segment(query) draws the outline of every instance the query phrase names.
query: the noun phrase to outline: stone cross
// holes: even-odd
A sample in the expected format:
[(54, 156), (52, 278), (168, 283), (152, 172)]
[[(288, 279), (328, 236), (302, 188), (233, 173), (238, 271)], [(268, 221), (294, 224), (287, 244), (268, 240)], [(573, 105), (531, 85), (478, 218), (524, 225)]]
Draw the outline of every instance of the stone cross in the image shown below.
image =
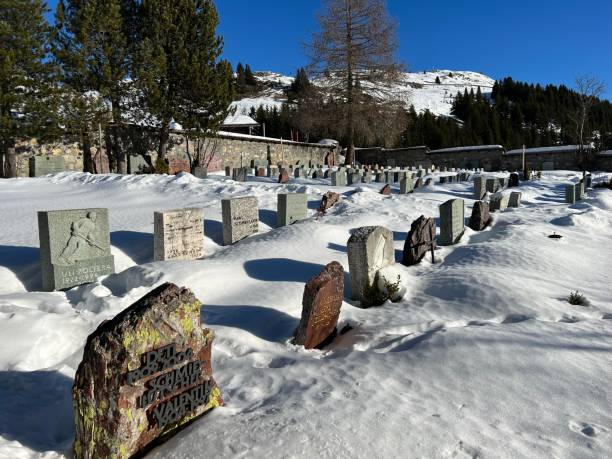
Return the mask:
[(300, 322), (294, 333), (293, 344), (302, 345), (307, 349), (315, 348), (324, 344), (334, 337), (336, 333), (336, 328), (343, 300), (344, 282), (344, 271), (342, 265), (335, 261), (328, 264), (319, 275), (309, 280), (305, 287), (302, 302), (302, 313)]
[(223, 403), (220, 390), (212, 376), (211, 354), (214, 335), (212, 331), (201, 327), (201, 304), (190, 290), (167, 283), (158, 287), (110, 320), (104, 321), (87, 339), (82, 360), (77, 370), (72, 391), (76, 429), (74, 448), (74, 459), (115, 458), (125, 459), (143, 455), (156, 443), (186, 426), (193, 420)]
[(464, 203), (463, 199), (451, 199), (439, 206), (440, 216), (440, 245), (452, 245), (457, 243), (460, 239), (464, 232)]
[(199, 208), (187, 208), (158, 212), (154, 212), (154, 261), (173, 260), (191, 260), (200, 258), (204, 256), (204, 232), (203, 209)]
[(258, 210), (258, 201), (256, 197), (240, 197), (242, 198), (222, 199), (223, 240), (225, 245), (231, 245), (238, 241), (258, 232), (259, 223)]
[(306, 193), (281, 193), (277, 195), (277, 223), (278, 227), (290, 225), (299, 220), (304, 220), (307, 216), (307, 206), (308, 198)]
[(42, 286), (45, 291), (60, 290), (95, 281), (98, 277), (114, 273), (114, 257), (111, 255), (108, 210), (100, 208), (47, 211), (38, 211), (38, 219), (42, 280)]
[[(363, 303), (367, 301), (367, 292), (372, 286), (377, 272), (381, 269), (394, 263), (393, 233), (385, 227), (379, 226), (369, 226), (359, 228), (353, 232), (347, 243), (351, 290), (352, 299), (361, 301)], [(362, 304), (362, 306), (367, 306), (367, 304)]]

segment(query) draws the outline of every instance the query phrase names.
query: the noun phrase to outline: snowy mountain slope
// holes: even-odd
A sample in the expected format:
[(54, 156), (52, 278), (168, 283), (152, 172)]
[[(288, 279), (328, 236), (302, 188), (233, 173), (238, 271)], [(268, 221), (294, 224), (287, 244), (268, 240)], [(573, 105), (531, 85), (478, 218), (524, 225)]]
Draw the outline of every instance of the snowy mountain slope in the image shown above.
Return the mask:
[[(298, 180), (282, 186), (264, 177), (239, 184), (219, 175), (200, 180), (190, 176), (94, 176), (72, 172), (36, 179), (0, 180), (0, 215), (0, 223), (0, 459), (68, 457), (74, 431), (69, 389), (87, 336), (98, 324), (122, 310), (157, 285), (168, 280), (192, 289), (203, 303), (202, 322), (216, 332), (212, 364), (226, 403), (148, 455), (152, 458), (239, 457), (481, 457), (485, 458), (612, 457), (611, 371), (612, 365), (612, 303), (609, 296), (612, 225), (612, 191), (590, 189), (585, 200), (572, 206), (563, 203), (563, 185), (578, 174), (559, 171), (522, 186), (524, 207), (494, 214), (493, 226), (479, 234), (468, 229), (458, 245), (436, 250), (437, 263), (424, 262), (414, 267), (395, 266), (409, 290), (402, 302), (362, 311), (346, 299), (342, 306), (340, 328), (349, 323), (354, 329), (336, 339), (326, 351), (306, 351), (288, 343), (300, 316), (304, 283), (327, 263), (336, 259), (348, 270), (346, 243), (351, 230), (360, 226), (382, 224), (393, 230), (398, 260), (411, 222), (421, 214), (438, 217), (437, 205), (453, 197), (465, 198), (468, 216), (473, 201), (471, 183), (444, 184), (409, 195), (381, 196), (377, 184), (339, 188), (345, 198), (322, 219), (313, 217), (321, 194), (330, 189), (328, 180)], [(112, 250), (116, 258), (117, 274), (65, 292), (41, 293), (36, 210), (89, 206), (109, 207)], [(193, 206), (204, 207), (206, 259), (181, 262), (152, 262), (153, 210)], [(256, 195), (260, 205), (260, 233), (228, 248), (221, 246), (221, 198)], [(306, 192), (309, 196), (309, 218), (289, 227), (275, 228), (277, 192)], [(569, 305), (564, 298), (576, 288), (592, 301), (589, 307)], [(560, 241), (545, 237), (554, 231), (564, 236)]]
[[(495, 81), (491, 78), (480, 73), (464, 71), (436, 70), (432, 71), (414, 73), (408, 72), (403, 74), (402, 81), (398, 86), (392, 89), (405, 103), (407, 107), (413, 104), (418, 113), (427, 110), (436, 115), (449, 117), (454, 96), (459, 92), (481, 89), (482, 94), (490, 93)], [(232, 103), (232, 107), (236, 107), (236, 113), (243, 114), (248, 114), (252, 107), (257, 108), (261, 105), (269, 107), (279, 107), (287, 100), (286, 93), (294, 78), (271, 72), (258, 72), (254, 75), (261, 82), (264, 89), (255, 97), (245, 98)], [(440, 84), (436, 84), (436, 78), (439, 78)]]

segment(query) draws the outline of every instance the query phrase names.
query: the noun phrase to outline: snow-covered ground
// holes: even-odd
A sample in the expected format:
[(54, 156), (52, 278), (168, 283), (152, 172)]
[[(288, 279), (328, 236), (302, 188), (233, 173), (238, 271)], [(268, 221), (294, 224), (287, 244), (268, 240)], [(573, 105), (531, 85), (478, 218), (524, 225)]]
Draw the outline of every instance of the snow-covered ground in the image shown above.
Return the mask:
[[(288, 343), (300, 317), (304, 283), (330, 261), (337, 260), (348, 270), (346, 242), (352, 229), (366, 225), (383, 225), (394, 231), (398, 260), (411, 222), (421, 214), (438, 217), (437, 205), (451, 198), (465, 198), (468, 216), (473, 202), (471, 183), (451, 183), (406, 195), (381, 196), (378, 184), (340, 188), (344, 200), (320, 220), (314, 216), (321, 194), (330, 189), (328, 180), (299, 180), (282, 186), (265, 177), (240, 184), (220, 176), (200, 180), (190, 176), (94, 176), (71, 172), (35, 179), (0, 180), (0, 458), (69, 456), (74, 434), (70, 390), (87, 335), (103, 320), (115, 315), (161, 282), (169, 281), (191, 288), (203, 303), (202, 321), (216, 332), (212, 366), (226, 403), (150, 453), (151, 458), (247, 457), (354, 458), (402, 457), (563, 458), (612, 457), (612, 296), (612, 191), (590, 189), (585, 200), (571, 206), (564, 203), (563, 185), (578, 176), (574, 172), (545, 172), (542, 180), (522, 185), (524, 207), (494, 214), (493, 226), (479, 234), (468, 229), (458, 245), (437, 250), (437, 263), (397, 268), (408, 290), (403, 302), (362, 310), (345, 300), (338, 328), (354, 327), (324, 350), (305, 350)], [(110, 209), (111, 242), (118, 274), (66, 292), (41, 293), (36, 210), (103, 206)], [(206, 259), (182, 262), (152, 262), (154, 210), (196, 206), (205, 208)], [(230, 247), (222, 247), (221, 198), (256, 195), (260, 204), (260, 233)], [(275, 228), (277, 192), (308, 192), (310, 218), (289, 227)], [(572, 306), (565, 301), (571, 290), (579, 290), (589, 298), (591, 306)], [(559, 241), (546, 237), (554, 232), (564, 236)]]
[[(435, 115), (442, 116), (450, 116), (453, 101), (458, 92), (463, 93), (465, 89), (476, 92), (479, 88), (483, 94), (489, 94), (495, 82), (491, 77), (475, 72), (467, 71), (433, 70), (424, 72), (407, 72), (402, 75), (400, 84), (392, 88), (389, 93), (404, 101), (407, 108), (414, 104), (416, 112), (422, 112), (428, 110)], [(252, 107), (256, 109), (261, 105), (270, 108), (276, 107), (280, 109), (281, 105), (287, 100), (286, 93), (294, 78), (271, 72), (256, 72), (255, 76), (263, 85), (262, 91), (254, 97), (244, 98), (231, 104), (237, 114), (249, 114)], [(436, 83), (436, 77), (441, 83)]]

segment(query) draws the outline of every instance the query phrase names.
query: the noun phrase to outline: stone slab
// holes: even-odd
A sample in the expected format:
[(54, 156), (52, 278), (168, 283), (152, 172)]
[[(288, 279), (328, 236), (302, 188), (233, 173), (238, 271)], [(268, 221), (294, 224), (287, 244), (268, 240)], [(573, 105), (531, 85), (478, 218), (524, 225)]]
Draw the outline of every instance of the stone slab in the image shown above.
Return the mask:
[(28, 159), (29, 171), (29, 177), (40, 177), (49, 174), (53, 174), (66, 171), (66, 169), (64, 157), (60, 156), (33, 156)]
[(465, 221), (464, 220), (465, 207), (463, 199), (451, 199), (439, 206), (440, 216), (440, 245), (452, 245), (457, 243), (460, 239), (464, 232)]
[(204, 220), (203, 209), (199, 208), (186, 208), (182, 209), (177, 209), (160, 212), (154, 212), (154, 261), (175, 260), (191, 260), (200, 258), (204, 256)]
[(300, 220), (307, 218), (307, 209), (308, 197), (306, 193), (282, 193), (277, 195), (277, 223), (278, 227), (290, 225)]
[(259, 231), (258, 201), (256, 197), (240, 197), (242, 198), (222, 199), (223, 240), (225, 245), (231, 245)]

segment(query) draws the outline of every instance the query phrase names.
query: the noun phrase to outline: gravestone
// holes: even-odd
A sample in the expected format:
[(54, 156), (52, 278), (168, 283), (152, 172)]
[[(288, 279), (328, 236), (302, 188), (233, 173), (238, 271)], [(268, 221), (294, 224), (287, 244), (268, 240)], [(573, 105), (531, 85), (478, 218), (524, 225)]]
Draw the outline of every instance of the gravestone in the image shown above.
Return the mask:
[(173, 260), (191, 260), (200, 258), (204, 256), (204, 244), (203, 209), (199, 208), (187, 208), (164, 211), (162, 212), (154, 212), (154, 261)]
[(358, 172), (350, 172), (348, 175), (348, 185), (359, 184), (361, 176), (360, 175)]
[(592, 176), (591, 174), (587, 174), (585, 178), (585, 186), (588, 190), (588, 188), (592, 188)]
[(208, 171), (206, 167), (196, 166), (193, 170), (193, 175), (197, 178), (203, 179), (208, 177), (207, 176)]
[(375, 181), (378, 183), (383, 183), (385, 180), (385, 173), (381, 171), (377, 171), (375, 177)]
[(545, 171), (550, 171), (554, 170), (554, 162), (552, 161), (544, 161), (542, 164), (542, 170)]
[(289, 181), (289, 174), (286, 168), (283, 168), (280, 173), (278, 179), (278, 183), (288, 183)]
[(400, 182), (400, 194), (405, 194), (413, 192), (413, 182), (412, 178), (406, 177), (404, 177)]
[(504, 211), (508, 206), (509, 200), (509, 196), (501, 193), (503, 192), (499, 192), (494, 194), (490, 196), (489, 208), (490, 212), (500, 211)]
[(452, 245), (457, 243), (460, 239), (464, 232), (464, 203), (463, 199), (451, 199), (439, 206), (440, 216), (440, 245)]
[(575, 185), (573, 184), (567, 184), (565, 187), (565, 202), (570, 204), (574, 204), (576, 202)]
[(264, 177), (268, 174), (266, 174), (266, 169), (263, 167), (259, 167), (257, 168), (256, 169), (255, 176), (260, 177)]
[(434, 219), (422, 215), (412, 223), (404, 245), (402, 263), (406, 266), (410, 266), (419, 263), (425, 256), (429, 252), (436, 249), (436, 227)]
[(490, 193), (494, 193), (498, 191), (499, 187), (499, 182), (497, 178), (487, 178), (486, 181), (486, 191)]
[(293, 344), (302, 345), (307, 349), (315, 348), (325, 343), (335, 336), (337, 324), (343, 299), (344, 283), (344, 271), (341, 264), (335, 261), (328, 264), (319, 275), (309, 280), (305, 287), (302, 302), (302, 313), (300, 322), (294, 333)]
[(447, 182), (447, 176), (441, 176), (439, 179), (439, 183), (442, 184), (446, 184)]
[(299, 220), (304, 220), (307, 216), (307, 203), (308, 199), (306, 193), (283, 193), (278, 194), (277, 207), (277, 223), (278, 227), (290, 225)]
[(476, 231), (481, 231), (489, 225), (491, 220), (489, 209), (489, 204), (485, 202), (481, 201), (476, 201), (472, 209), (472, 212), (469, 224), (470, 228)]
[(389, 184), (386, 184), (380, 191), (379, 193), (383, 195), (391, 195), (391, 189)]
[(241, 182), (245, 182), (247, 181), (248, 169), (247, 167), (239, 167), (241, 168), (236, 168), (232, 169), (232, 179), (235, 181)]
[(318, 212), (322, 214), (325, 214), (327, 210), (335, 204), (340, 201), (340, 195), (334, 192), (328, 191), (323, 196), (319, 207)]
[(362, 182), (367, 184), (372, 182), (372, 174), (368, 169), (361, 178)]
[(584, 183), (582, 182), (580, 182), (575, 184), (575, 197), (576, 201), (581, 200), (583, 199), (584, 195)]
[(114, 258), (111, 254), (109, 229), (108, 210), (99, 208), (83, 209), (48, 211), (38, 211), (38, 219), (42, 280), (42, 286), (44, 291), (60, 290), (95, 281), (98, 277), (114, 273)]
[(516, 208), (520, 207), (522, 194), (521, 192), (511, 192), (509, 198), (508, 207), (512, 207)]
[(332, 172), (331, 177), (331, 185), (334, 186), (346, 186), (347, 184), (347, 177), (346, 172), (340, 170), (338, 171)]
[(414, 189), (421, 188), (423, 185), (423, 179), (422, 177), (418, 177), (416, 181), (414, 183)]
[(424, 184), (425, 187), (429, 187), (433, 186), (433, 178), (431, 177), (427, 177)]
[(258, 216), (258, 201), (256, 197), (240, 197), (242, 198), (222, 199), (223, 240), (225, 245), (230, 245), (249, 236), (258, 232), (259, 223)]
[(487, 191), (485, 181), (483, 177), (481, 176), (478, 176), (474, 177), (474, 199), (479, 200), (481, 200), (485, 195)]
[(518, 187), (519, 185), (519, 174), (515, 172), (513, 173), (511, 173), (509, 179), (508, 187)]
[(225, 166), (224, 171), (225, 169), (225, 176), (229, 177), (233, 175), (232, 172), (232, 168), (229, 166)]
[(273, 178), (277, 178), (279, 174), (279, 170), (278, 166), (268, 165), (266, 172), (267, 177)]
[(29, 177), (37, 177), (66, 171), (64, 157), (60, 156), (33, 156), (29, 158)]
[(223, 404), (220, 390), (212, 376), (211, 354), (214, 335), (212, 331), (201, 327), (200, 310), (201, 304), (190, 290), (168, 283), (158, 287), (110, 320), (105, 321), (88, 337), (81, 362), (76, 372), (72, 393), (76, 430), (74, 449), (74, 459), (120, 458), (124, 459), (143, 455), (157, 443), (178, 431), (208, 411)]
[(393, 233), (385, 227), (379, 226), (368, 226), (359, 228), (353, 232), (347, 243), (351, 291), (351, 295), (352, 299), (361, 301), (363, 306), (369, 306), (367, 297), (369, 289), (372, 287), (377, 271), (394, 263)]

